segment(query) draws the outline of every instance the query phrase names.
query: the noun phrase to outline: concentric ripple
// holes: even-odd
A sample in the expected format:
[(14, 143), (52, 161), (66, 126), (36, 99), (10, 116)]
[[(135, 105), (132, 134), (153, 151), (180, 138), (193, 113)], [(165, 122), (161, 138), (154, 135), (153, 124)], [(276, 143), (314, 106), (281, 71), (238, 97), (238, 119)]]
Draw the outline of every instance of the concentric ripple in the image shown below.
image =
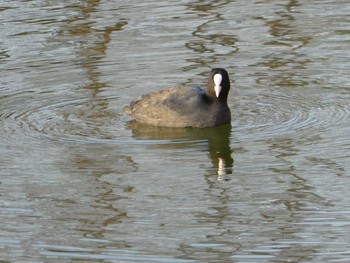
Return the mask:
[[(60, 101), (40, 99), (31, 100), (20, 108), (18, 102), (29, 96), (26, 92), (1, 98), (2, 106), (0, 120), (1, 124), (4, 128), (4, 139), (8, 138), (12, 134), (21, 132), (28, 137), (46, 136), (53, 140), (115, 140), (120, 136), (129, 137), (128, 132), (125, 128), (126, 116), (121, 112), (121, 108), (113, 108), (113, 105), (120, 105), (117, 97), (87, 98), (80, 98)], [(302, 132), (319, 131), (335, 127), (347, 127), (350, 113), (349, 97), (340, 94), (334, 99), (328, 94), (323, 94), (318, 90), (304, 94), (299, 90), (291, 90), (267, 93), (255, 90), (247, 94), (242, 94), (235, 98), (231, 106), (233, 114), (233, 125), (236, 132), (255, 134), (250, 140), (257, 140), (293, 132)], [(10, 105), (17, 105), (17, 109), (12, 109)]]
[(349, 120), (350, 114), (349, 96), (345, 96), (340, 94), (333, 100), (327, 92), (320, 89), (311, 91), (293, 90), (270, 91), (272, 93), (258, 93), (241, 95), (235, 99), (233, 119), (236, 131), (248, 131), (257, 135), (257, 138), (262, 138), (294, 132), (310, 132), (310, 130), (316, 130), (318, 131), (328, 129), (336, 126), (340, 128), (346, 127)]
[[(116, 138), (119, 133), (120, 125), (115, 125), (118, 121), (119, 117), (118, 113), (108, 107), (113, 104), (117, 97), (88, 98), (81, 98), (57, 101), (53, 100), (36, 98), (29, 101), (24, 94), (15, 94), (6, 98), (0, 99), (4, 108), (1, 111), (0, 121), (4, 129), (4, 139), (11, 139), (12, 135), (15, 134), (14, 139), (20, 134), (31, 139), (38, 139), (45, 137), (51, 140), (66, 140), (70, 141), (75, 140), (95, 140)], [(21, 104), (17, 102), (23, 100), (27, 100), (27, 104)], [(15, 105), (17, 109), (12, 109), (10, 105)]]

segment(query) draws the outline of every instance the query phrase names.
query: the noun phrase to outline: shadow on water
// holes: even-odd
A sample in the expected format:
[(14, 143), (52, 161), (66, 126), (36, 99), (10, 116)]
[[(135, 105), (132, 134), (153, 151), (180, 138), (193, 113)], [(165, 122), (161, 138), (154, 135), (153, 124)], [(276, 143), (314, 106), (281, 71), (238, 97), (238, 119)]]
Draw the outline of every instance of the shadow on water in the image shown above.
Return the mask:
[(143, 140), (158, 141), (154, 143), (158, 147), (171, 149), (194, 148), (197, 143), (207, 142), (208, 146), (207, 150), (212, 163), (213, 167), (217, 172), (219, 179), (226, 174), (232, 174), (233, 164), (232, 150), (230, 144), (231, 124), (221, 126), (212, 128), (197, 129), (195, 128), (173, 128), (153, 126), (139, 123), (133, 120), (127, 123), (127, 127), (132, 131), (132, 136), (137, 139)]

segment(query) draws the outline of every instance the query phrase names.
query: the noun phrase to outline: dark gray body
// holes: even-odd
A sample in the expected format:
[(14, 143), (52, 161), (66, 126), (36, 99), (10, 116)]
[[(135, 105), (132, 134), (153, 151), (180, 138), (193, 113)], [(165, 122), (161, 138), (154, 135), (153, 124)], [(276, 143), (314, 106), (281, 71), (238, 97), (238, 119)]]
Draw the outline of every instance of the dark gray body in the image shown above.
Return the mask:
[(152, 125), (170, 127), (196, 127), (201, 128), (208, 127), (212, 127), (224, 124), (229, 123), (231, 119), (231, 114), (226, 101), (221, 101), (215, 97), (208, 95), (202, 88), (192, 88), (181, 86), (149, 93), (143, 96), (139, 99), (131, 102), (130, 106), (124, 108), (125, 112), (133, 116), (138, 122)]

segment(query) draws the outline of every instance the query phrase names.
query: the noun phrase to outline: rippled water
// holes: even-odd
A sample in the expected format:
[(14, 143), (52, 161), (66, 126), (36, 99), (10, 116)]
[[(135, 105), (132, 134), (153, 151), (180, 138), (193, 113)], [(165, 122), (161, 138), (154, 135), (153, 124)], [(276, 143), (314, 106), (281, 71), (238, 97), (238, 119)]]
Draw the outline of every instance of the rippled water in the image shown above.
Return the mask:
[[(348, 191), (350, 184), (350, 84), (349, 72), (350, 64), (350, 7), (346, 0), (329, 1), (146, 1), (31, 1), (1, 0), (0, 8), (0, 262), (350, 262), (350, 198)], [(233, 88), (229, 97), (229, 105), (233, 114), (231, 125), (209, 129), (174, 129), (145, 126), (130, 120), (121, 110), (128, 102), (146, 92), (180, 84), (192, 85), (205, 84), (210, 67), (225, 67), (230, 73)]]

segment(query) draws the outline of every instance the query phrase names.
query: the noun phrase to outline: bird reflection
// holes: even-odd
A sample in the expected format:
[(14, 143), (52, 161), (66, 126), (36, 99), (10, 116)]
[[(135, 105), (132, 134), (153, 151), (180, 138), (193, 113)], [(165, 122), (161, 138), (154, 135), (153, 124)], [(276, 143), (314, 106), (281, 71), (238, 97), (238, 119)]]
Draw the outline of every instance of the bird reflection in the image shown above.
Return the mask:
[(219, 180), (223, 180), (226, 174), (232, 174), (233, 164), (232, 152), (230, 145), (231, 124), (210, 128), (199, 129), (195, 128), (173, 128), (153, 126), (139, 123), (133, 120), (127, 123), (128, 128), (132, 131), (134, 138), (145, 140), (153, 140), (162, 141), (159, 145), (159, 147), (170, 148), (175, 149), (187, 147), (192, 147), (196, 144), (206, 141), (208, 142), (208, 151), (213, 167), (216, 171)]

